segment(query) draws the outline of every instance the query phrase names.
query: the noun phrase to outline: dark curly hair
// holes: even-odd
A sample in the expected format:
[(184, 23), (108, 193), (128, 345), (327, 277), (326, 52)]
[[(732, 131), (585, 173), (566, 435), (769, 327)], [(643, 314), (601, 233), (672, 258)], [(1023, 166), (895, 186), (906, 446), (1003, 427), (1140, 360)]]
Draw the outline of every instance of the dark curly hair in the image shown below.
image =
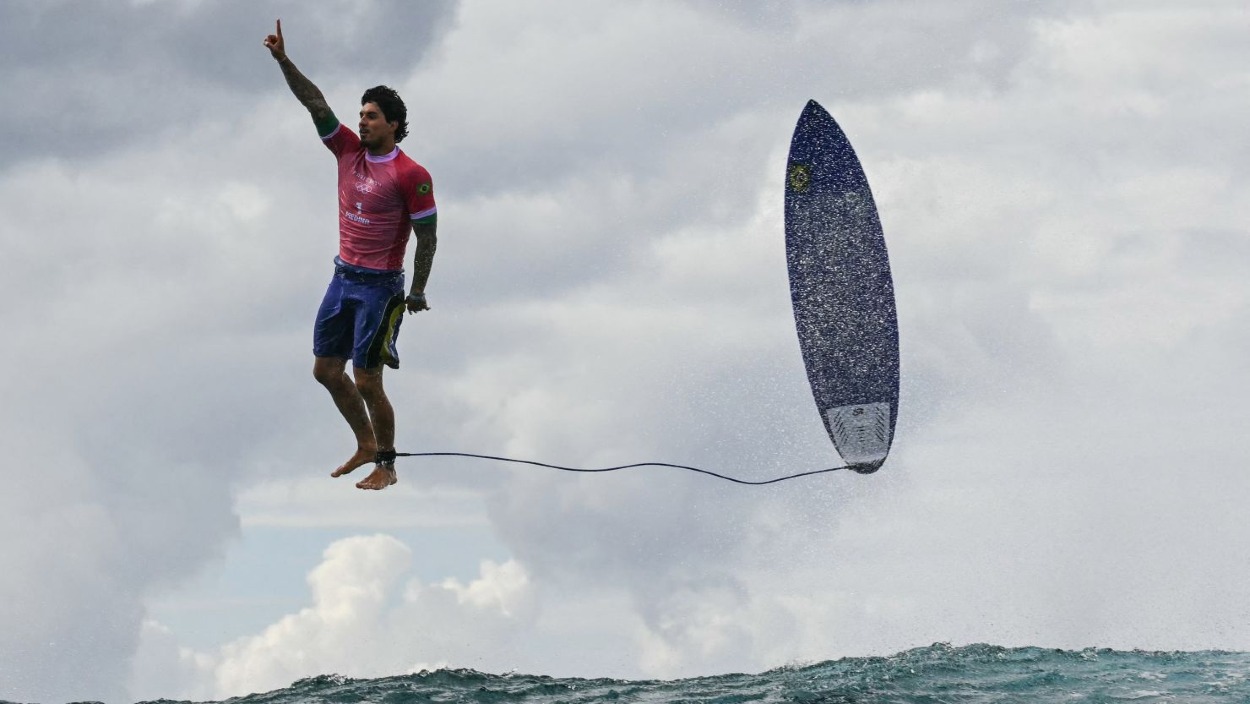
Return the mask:
[(401, 142), (408, 133), (407, 113), (405, 104), (396, 91), (386, 85), (379, 85), (365, 91), (361, 99), (361, 105), (372, 102), (378, 106), (387, 122), (397, 122), (398, 124), (395, 134), (395, 143)]

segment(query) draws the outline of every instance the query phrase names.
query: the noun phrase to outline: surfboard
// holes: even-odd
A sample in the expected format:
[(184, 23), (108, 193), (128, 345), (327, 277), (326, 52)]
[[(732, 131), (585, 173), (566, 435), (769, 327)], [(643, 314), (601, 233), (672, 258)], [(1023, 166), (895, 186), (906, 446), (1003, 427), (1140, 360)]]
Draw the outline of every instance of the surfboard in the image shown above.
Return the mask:
[(787, 166), (785, 193), (785, 239), (792, 303), (801, 352), (817, 408), (835, 448), (851, 469), (863, 473), (876, 472), (889, 454), (897, 418), (899, 386), (899, 339), (893, 282), (882, 228), (867, 178), (849, 140), (831, 115), (814, 100), (807, 102), (793, 133)]

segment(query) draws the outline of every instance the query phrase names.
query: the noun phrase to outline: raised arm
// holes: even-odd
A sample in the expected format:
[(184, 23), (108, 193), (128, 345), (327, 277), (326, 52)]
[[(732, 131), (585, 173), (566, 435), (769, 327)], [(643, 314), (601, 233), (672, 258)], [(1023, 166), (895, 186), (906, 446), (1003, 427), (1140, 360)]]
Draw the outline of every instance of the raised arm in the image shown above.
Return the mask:
[(321, 91), (307, 78), (300, 72), (286, 54), (280, 19), (276, 23), (276, 33), (266, 36), (264, 43), (280, 66), (287, 83), (291, 91), (310, 113), (319, 133), (324, 136), (330, 132), (339, 123), (329, 107)]

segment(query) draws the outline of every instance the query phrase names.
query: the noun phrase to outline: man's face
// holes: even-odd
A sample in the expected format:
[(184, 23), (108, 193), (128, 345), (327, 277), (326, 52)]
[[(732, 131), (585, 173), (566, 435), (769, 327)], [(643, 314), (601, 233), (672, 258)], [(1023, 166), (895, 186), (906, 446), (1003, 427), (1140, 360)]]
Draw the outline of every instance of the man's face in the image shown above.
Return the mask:
[(362, 106), (360, 112), (359, 133), (362, 144), (367, 148), (381, 146), (393, 141), (397, 123), (387, 122), (381, 109), (374, 102), (368, 102)]

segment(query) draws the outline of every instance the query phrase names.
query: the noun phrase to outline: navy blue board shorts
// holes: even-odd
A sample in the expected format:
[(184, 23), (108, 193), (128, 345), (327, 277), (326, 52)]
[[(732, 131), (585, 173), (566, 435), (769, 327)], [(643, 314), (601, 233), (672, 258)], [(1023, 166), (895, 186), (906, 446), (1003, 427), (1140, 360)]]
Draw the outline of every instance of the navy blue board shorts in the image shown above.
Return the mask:
[(314, 330), (313, 355), (320, 357), (351, 359), (355, 367), (371, 369), (383, 364), (397, 369), (399, 365), (396, 343), (405, 308), (403, 271), (385, 271), (349, 265), (336, 257), (334, 274), (317, 314)]

